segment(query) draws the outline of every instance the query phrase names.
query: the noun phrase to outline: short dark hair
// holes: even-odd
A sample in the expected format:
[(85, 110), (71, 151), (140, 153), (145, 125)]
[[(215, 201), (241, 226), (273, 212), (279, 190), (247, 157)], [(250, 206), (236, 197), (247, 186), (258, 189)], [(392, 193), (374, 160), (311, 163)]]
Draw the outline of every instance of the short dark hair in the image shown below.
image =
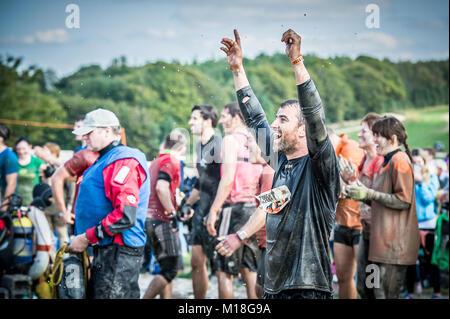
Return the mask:
[(3, 139), (4, 143), (10, 136), (10, 129), (7, 127), (1, 124), (0, 125), (0, 135)]
[(233, 102), (226, 104), (224, 107), (224, 109), (227, 109), (232, 117), (239, 116), (242, 121), (244, 121), (244, 119), (239, 106), (237, 102)]
[(298, 108), (297, 117), (299, 124), (299, 125), (303, 125), (305, 123), (304, 118), (301, 111), (300, 106), (299, 100), (295, 99), (287, 99), (280, 104), (280, 108), (283, 108), (287, 106), (297, 106)]
[(29, 137), (27, 137), (23, 136), (19, 137), (15, 144), (16, 147), (20, 142), (24, 141), (28, 144), (31, 145), (31, 143), (29, 139), (27, 138)]
[(195, 111), (195, 110), (199, 110), (201, 115), (204, 120), (211, 119), (212, 126), (214, 129), (217, 125), (218, 119), (218, 115), (217, 110), (214, 106), (207, 104), (197, 104), (199, 105), (194, 105), (194, 106), (191, 111), (191, 113)]

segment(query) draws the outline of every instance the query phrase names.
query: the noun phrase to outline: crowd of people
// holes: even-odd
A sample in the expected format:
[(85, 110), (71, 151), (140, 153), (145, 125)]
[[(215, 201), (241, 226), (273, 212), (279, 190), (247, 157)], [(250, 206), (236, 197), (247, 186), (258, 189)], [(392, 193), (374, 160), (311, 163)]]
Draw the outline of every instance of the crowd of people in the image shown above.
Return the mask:
[[(86, 294), (89, 298), (140, 298), (139, 275), (150, 261), (150, 253), (160, 266), (142, 298), (171, 298), (174, 280), (183, 267), (182, 243), (185, 239), (181, 225), (188, 225), (194, 299), (206, 298), (209, 282), (208, 268), (217, 278), (219, 299), (234, 298), (235, 277), (241, 277), (249, 299), (332, 299), (334, 293), (333, 278), (337, 278), (339, 299), (355, 299), (416, 298), (424, 284), (433, 287), (432, 298), (441, 299), (441, 270), (448, 270), (448, 157), (436, 160), (434, 148), (410, 149), (404, 124), (395, 117), (369, 113), (361, 121), (357, 142), (345, 134), (339, 135), (325, 125), (326, 106), (322, 105), (320, 95), (303, 62), (300, 36), (290, 29), (281, 37), (292, 65), (299, 99), (288, 99), (281, 103), (272, 124), (268, 123), (266, 115), (246, 76), (239, 34), (234, 30), (234, 39), (225, 38), (221, 41), (233, 78), (237, 100), (224, 106), (220, 115), (212, 104), (199, 104), (192, 107), (188, 124), (191, 132), (199, 141), (195, 146), (195, 184), (183, 193), (185, 178), (183, 157), (188, 150), (188, 137), (176, 129), (166, 136), (157, 157), (149, 165), (145, 155), (139, 150), (121, 144), (121, 123), (114, 112), (99, 108), (76, 120), (73, 132), (81, 145), (67, 162), (60, 159), (60, 146), (51, 142), (33, 148), (27, 137), (18, 138), (12, 150), (7, 145), (10, 129), (0, 124), (0, 178), (2, 212), (16, 194), (21, 197), (23, 206), (35, 207), (45, 212), (49, 228), (56, 239), (44, 246), (50, 261), (54, 260), (58, 248), (65, 246), (65, 253), (74, 254), (89, 251), (90, 264)], [(0, 259), (4, 258), (9, 224), (1, 219)], [(14, 272), (17, 259), (0, 262), (1, 275)], [(224, 137), (217, 131), (218, 124), (223, 129)], [(43, 273), (36, 282), (45, 281)], [(51, 192), (45, 191), (45, 185), (51, 186)]]

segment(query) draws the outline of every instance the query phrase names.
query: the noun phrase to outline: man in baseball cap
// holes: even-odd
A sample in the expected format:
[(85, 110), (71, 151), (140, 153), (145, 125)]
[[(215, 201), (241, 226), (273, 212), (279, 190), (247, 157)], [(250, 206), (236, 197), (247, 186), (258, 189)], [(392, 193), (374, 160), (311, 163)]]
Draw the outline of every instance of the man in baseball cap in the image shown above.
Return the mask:
[(102, 299), (127, 298), (140, 298), (140, 292), (138, 282), (140, 267), (146, 241), (145, 226), (145, 221), (150, 193), (149, 175), (145, 155), (139, 150), (125, 146), (120, 143), (120, 122), (113, 112), (99, 108), (87, 114), (82, 126), (72, 132), (77, 135), (81, 135), (89, 150), (100, 153), (98, 160), (84, 172), (75, 208), (75, 235), (68, 248), (68, 252), (80, 252), (86, 249), (88, 245), (92, 245), (94, 249), (94, 259), (87, 294), (89, 298)]
[(120, 123), (118, 119), (114, 113), (108, 110), (103, 109), (99, 108), (86, 114), (85, 118), (82, 125), (76, 129), (72, 131), (73, 134), (78, 135), (84, 135), (88, 134), (93, 131), (97, 127), (120, 127)]

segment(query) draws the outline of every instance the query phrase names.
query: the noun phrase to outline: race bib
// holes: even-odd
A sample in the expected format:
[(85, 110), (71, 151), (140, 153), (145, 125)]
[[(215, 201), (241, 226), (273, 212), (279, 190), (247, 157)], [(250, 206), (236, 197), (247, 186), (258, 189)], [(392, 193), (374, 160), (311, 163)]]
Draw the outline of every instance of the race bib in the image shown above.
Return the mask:
[(275, 214), (281, 211), (289, 202), (291, 198), (291, 193), (286, 185), (282, 185), (282, 186), (275, 188), (256, 196), (260, 203), (260, 207), (268, 214)]

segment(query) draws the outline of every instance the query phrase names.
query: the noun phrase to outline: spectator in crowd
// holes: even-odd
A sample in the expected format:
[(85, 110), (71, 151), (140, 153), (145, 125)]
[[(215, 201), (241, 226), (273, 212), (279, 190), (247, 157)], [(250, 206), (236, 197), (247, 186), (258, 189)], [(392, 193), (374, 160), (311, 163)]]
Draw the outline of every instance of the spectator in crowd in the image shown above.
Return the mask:
[[(265, 269), (265, 259), (267, 243), (266, 242), (266, 230), (265, 225), (266, 217), (266, 213), (262, 207), (258, 207), (244, 226), (243, 226), (236, 232), (228, 235), (224, 238), (218, 238), (222, 241), (216, 246), (216, 250), (223, 256), (230, 257), (244, 242), (238, 234), (247, 234), (246, 237), (249, 237), (255, 234), (260, 252), (260, 258), (258, 263), (257, 276), (255, 290), (258, 298), (262, 298), (264, 285)], [(274, 171), (264, 160), (260, 155), (261, 153), (260, 149), (256, 146), (257, 155), (256, 158), (256, 163), (259, 163), (263, 165), (263, 169), (259, 183), (258, 195), (270, 190), (273, 182)]]
[(429, 174), (437, 175), (437, 169), (435, 164), (435, 160), (436, 152), (433, 147), (428, 147), (423, 149), (424, 155), (426, 159), (429, 172), (431, 173)]
[[(336, 211), (336, 226), (334, 230), (333, 251), (339, 287), (339, 298), (344, 299), (357, 299), (357, 293), (354, 278), (356, 267), (356, 260), (362, 227), (360, 219), (360, 211), (358, 203), (350, 198), (344, 198), (341, 193)], [(327, 131), (336, 153), (339, 157), (345, 159), (348, 164), (352, 166), (355, 172), (361, 161), (364, 155), (363, 150), (359, 147), (357, 142), (350, 139), (345, 133), (339, 136), (328, 126)], [(341, 184), (343, 188), (344, 183)]]
[[(344, 158), (341, 158), (341, 177), (345, 184), (351, 184), (356, 178), (367, 187), (371, 188), (376, 175), (383, 162), (383, 156), (377, 155), (376, 146), (373, 137), (372, 126), (381, 116), (375, 113), (368, 113), (362, 120), (358, 135), (359, 141), (359, 147), (364, 150), (364, 156), (360, 164), (356, 174), (353, 166), (349, 164)], [(373, 299), (375, 298), (373, 289), (366, 284), (366, 277), (371, 273), (366, 271), (367, 267), (371, 262), (368, 260), (369, 250), (369, 245), (371, 218), (371, 206), (363, 202), (359, 202), (360, 213), (360, 217), (362, 228), (362, 232), (359, 243), (357, 258), (357, 292), (362, 299)]]
[(443, 160), (439, 159), (441, 160), (436, 160), (435, 163), (437, 171), (437, 175), (439, 179), (440, 188), (443, 189), (448, 182), (449, 178), (449, 174), (447, 166), (447, 163)]
[[(147, 214), (146, 225), (146, 231), (150, 241), (152, 250), (160, 266), (160, 273), (153, 278), (148, 287), (143, 298), (148, 299), (155, 298), (159, 293), (163, 299), (171, 298), (173, 280), (176, 276), (179, 269), (180, 260), (182, 257), (177, 221), (176, 202), (176, 190), (180, 187), (181, 175), (180, 157), (186, 152), (186, 137), (180, 132), (174, 129), (166, 138), (164, 144), (164, 149), (155, 160), (153, 160), (149, 170), (151, 187), (154, 191), (150, 195)], [(183, 219), (189, 219), (193, 212), (187, 216), (183, 216)], [(170, 289), (165, 289), (168, 285)]]
[[(86, 148), (87, 147), (85, 139), (84, 141), (81, 136), (77, 135), (75, 135), (75, 140), (80, 143), (82, 144), (74, 150), (74, 153), (76, 153)], [(74, 124), (74, 129), (77, 129), (82, 126), (85, 116), (83, 115), (76, 120)]]
[[(255, 164), (255, 150), (256, 144), (246, 128), (237, 102), (226, 104), (223, 110), (219, 122), (222, 126), (226, 135), (223, 140), (221, 153), (222, 157), (221, 178), (215, 199), (212, 204), (208, 215), (206, 224), (209, 234), (214, 237), (218, 235), (222, 237), (235, 232), (246, 223), (256, 209), (256, 201), (255, 196), (258, 192), (259, 182), (263, 169), (262, 164)], [(218, 269), (217, 273), (219, 286), (219, 298), (233, 298), (233, 278), (240, 273), (246, 285), (248, 299), (257, 299), (255, 288), (257, 265), (260, 256), (256, 236), (247, 237), (244, 233), (240, 233), (243, 245), (229, 257), (218, 256)]]
[[(427, 162), (430, 158), (423, 150), (415, 149), (412, 152), (414, 167), (414, 173), (416, 200), (417, 217), (418, 219), (421, 238), (421, 247), (424, 253), (424, 258), (419, 258), (422, 262), (417, 273), (416, 265), (409, 266), (407, 272), (407, 292), (404, 299), (414, 299), (415, 284), (421, 285), (421, 281), (425, 279), (426, 275), (429, 273), (434, 294), (431, 298), (442, 298), (440, 291), (440, 272), (439, 268), (431, 263), (431, 259), (434, 246), (435, 236), (434, 231), (436, 227), (437, 216), (435, 203), (439, 188), (439, 181), (437, 176), (431, 173)], [(421, 291), (421, 288), (415, 290)]]
[(1, 124), (0, 125), (0, 204), (2, 205), (8, 202), (7, 198), (15, 192), (17, 184), (18, 168), (18, 160), (16, 154), (7, 146), (6, 142), (10, 136), (10, 132), (9, 128)]
[[(377, 272), (379, 280), (378, 285), (373, 286), (376, 299), (395, 299), (399, 297), (401, 287), (405, 280), (407, 267), (415, 264), (418, 256), (420, 242), (416, 209), (412, 157), (407, 142), (407, 133), (402, 123), (394, 117), (385, 116), (374, 123), (372, 129), (378, 154), (384, 157), (383, 163), (370, 189), (360, 182), (346, 186), (346, 192), (353, 199), (370, 203), (372, 210), (372, 220), (370, 236), (369, 258), (377, 267)], [(405, 148), (406, 153), (401, 150), (402, 144)]]
[(209, 259), (211, 267), (211, 272), (215, 273), (217, 264), (214, 261), (214, 239), (208, 232), (204, 223), (204, 218), (208, 213), (211, 205), (216, 195), (217, 189), (221, 178), (220, 173), (221, 162), (220, 153), (222, 140), (221, 136), (215, 133), (218, 119), (217, 110), (214, 106), (205, 104), (195, 105), (191, 111), (191, 116), (189, 122), (190, 129), (192, 134), (199, 137), (199, 141), (196, 146), (196, 168), (198, 175), (198, 179), (189, 197), (181, 209), (184, 210), (192, 210), (193, 205), (198, 201), (198, 208), (195, 212), (192, 221), (191, 241), (192, 247), (192, 256), (191, 260), (192, 272), (192, 281), (194, 298), (199, 299), (205, 299), (209, 281), (207, 267), (207, 260)]
[[(34, 149), (35, 155), (46, 163), (47, 167), (44, 171), (44, 181), (48, 181), (53, 190), (53, 187), (51, 177), (55, 172), (63, 163), (59, 157), (61, 152), (59, 145), (51, 142), (46, 142), (43, 147), (36, 146)], [(52, 201), (52, 203), (45, 211), (48, 223), (52, 231), (56, 231), (57, 236), (59, 240), (59, 246), (61, 247), (65, 243), (69, 241), (69, 236), (67, 223), (64, 219), (64, 211), (59, 210), (56, 201)], [(69, 210), (72, 203), (74, 192), (73, 182), (66, 180), (63, 185), (64, 189), (64, 200), (66, 203), (70, 203)]]
[(45, 162), (38, 158), (32, 155), (32, 145), (27, 137), (20, 137), (16, 142), (15, 147), (15, 151), (18, 157), (18, 161), (19, 167), (17, 185), (17, 194), (22, 197), (22, 205), (28, 205), (33, 201), (32, 193), (33, 187), (40, 182), (40, 177), (45, 175), (42, 174), (46, 168)]

